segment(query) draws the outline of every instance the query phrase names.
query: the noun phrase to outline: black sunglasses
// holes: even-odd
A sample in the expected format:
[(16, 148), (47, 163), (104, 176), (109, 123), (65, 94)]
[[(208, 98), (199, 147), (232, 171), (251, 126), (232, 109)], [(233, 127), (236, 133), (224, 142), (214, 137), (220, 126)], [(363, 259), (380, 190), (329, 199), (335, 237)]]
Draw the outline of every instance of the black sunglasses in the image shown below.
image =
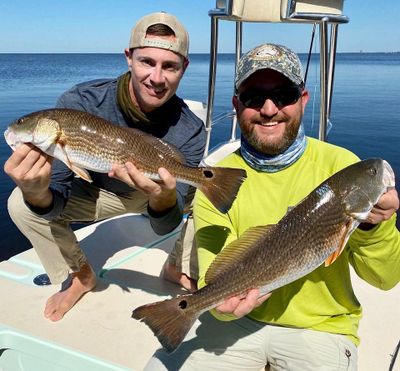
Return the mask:
[(239, 99), (245, 107), (255, 109), (260, 109), (264, 104), (267, 99), (272, 100), (277, 107), (281, 108), (295, 103), (300, 98), (302, 91), (302, 86), (293, 85), (291, 86), (285, 87), (267, 91), (257, 90), (250, 90), (242, 92), (238, 96)]

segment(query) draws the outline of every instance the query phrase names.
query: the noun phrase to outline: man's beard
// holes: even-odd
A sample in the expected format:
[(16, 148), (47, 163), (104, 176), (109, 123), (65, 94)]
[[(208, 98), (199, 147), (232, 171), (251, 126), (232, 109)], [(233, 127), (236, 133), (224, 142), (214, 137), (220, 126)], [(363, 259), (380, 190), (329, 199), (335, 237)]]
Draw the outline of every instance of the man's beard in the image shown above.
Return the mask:
[(286, 122), (286, 128), (283, 136), (279, 142), (268, 142), (257, 137), (257, 135), (253, 129), (254, 123), (246, 123), (245, 125), (241, 125), (241, 133), (246, 139), (249, 144), (258, 151), (264, 154), (272, 156), (277, 155), (286, 151), (295, 140), (298, 134), (300, 122), (292, 122), (290, 123)]

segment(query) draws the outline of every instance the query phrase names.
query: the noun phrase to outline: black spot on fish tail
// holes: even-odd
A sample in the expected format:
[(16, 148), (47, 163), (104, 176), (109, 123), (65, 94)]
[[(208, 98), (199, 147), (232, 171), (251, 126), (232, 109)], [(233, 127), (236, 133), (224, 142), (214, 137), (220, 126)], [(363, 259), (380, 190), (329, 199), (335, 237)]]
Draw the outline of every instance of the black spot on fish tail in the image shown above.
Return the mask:
[(204, 169), (203, 173), (206, 178), (213, 178), (214, 176), (214, 172), (213, 174), (212, 170)]
[(186, 309), (187, 305), (187, 301), (185, 300), (181, 300), (183, 301), (179, 302), (179, 307), (182, 309)]
[(142, 321), (152, 330), (154, 334), (165, 349), (170, 353), (176, 350), (181, 343), (199, 315), (199, 313), (190, 309), (188, 301), (185, 299), (185, 295), (179, 297), (159, 302), (157, 302), (141, 306), (135, 309), (132, 313), (132, 318)]
[(211, 202), (220, 212), (225, 213), (229, 210), (238, 193), (240, 187), (246, 177), (246, 171), (242, 169), (227, 168), (219, 167), (212, 168), (202, 168), (203, 179), (198, 187)]

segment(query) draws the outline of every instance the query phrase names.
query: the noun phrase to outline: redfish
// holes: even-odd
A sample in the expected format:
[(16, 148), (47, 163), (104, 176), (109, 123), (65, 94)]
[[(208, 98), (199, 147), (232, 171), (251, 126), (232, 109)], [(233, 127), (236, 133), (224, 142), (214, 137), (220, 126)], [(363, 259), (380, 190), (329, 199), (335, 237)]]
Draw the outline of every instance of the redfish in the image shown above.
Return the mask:
[(258, 226), (250, 228), (238, 239), (229, 244), (218, 254), (206, 273), (205, 280), (207, 285), (194, 293), (182, 295), (171, 299), (141, 306), (133, 310), (132, 317), (147, 324), (168, 352), (174, 351), (181, 343), (197, 318), (204, 312), (217, 306), (230, 297), (245, 294), (251, 289), (259, 288), (262, 295), (288, 284), (308, 274), (325, 262), (326, 266), (332, 264), (343, 250), (350, 235), (367, 216), (380, 197), (390, 187), (394, 187), (394, 174), (389, 164), (382, 159), (370, 159), (353, 164), (333, 175), (314, 190), (301, 202), (287, 213), (277, 224), (269, 226)]
[(152, 179), (159, 179), (158, 169), (163, 166), (180, 182), (186, 183), (200, 189), (220, 212), (227, 212), (231, 206), (246, 175), (245, 171), (241, 169), (210, 167), (191, 167), (186, 165), (183, 156), (175, 147), (160, 139), (136, 129), (117, 126), (97, 116), (84, 112), (68, 109), (49, 109), (31, 113), (18, 119), (9, 126), (5, 133), (6, 142), (14, 149), (21, 143), (30, 143), (49, 155), (63, 161), (73, 172), (87, 181), (92, 181), (87, 170), (103, 173), (109, 173), (113, 164), (124, 164), (130, 160), (139, 170)]

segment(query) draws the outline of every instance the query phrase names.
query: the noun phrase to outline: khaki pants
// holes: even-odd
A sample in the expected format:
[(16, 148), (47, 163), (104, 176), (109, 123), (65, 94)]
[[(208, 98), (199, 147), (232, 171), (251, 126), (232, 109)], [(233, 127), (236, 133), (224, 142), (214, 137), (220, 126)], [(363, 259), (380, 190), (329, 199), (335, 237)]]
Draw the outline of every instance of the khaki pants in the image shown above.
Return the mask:
[(184, 212), (188, 214), (188, 216), (181, 230), (180, 235), (167, 259), (167, 262), (175, 267), (177, 271), (196, 281), (199, 279), (197, 248), (195, 240), (195, 232), (192, 211), (193, 204), (192, 204), (196, 189), (192, 186), (190, 186), (185, 197), (185, 203)]
[(149, 371), (170, 370), (193, 371), (214, 370), (212, 371), (233, 370), (259, 371), (264, 370), (272, 371), (357, 371), (357, 348), (353, 342), (346, 337), (342, 335), (310, 330), (273, 326), (252, 320), (246, 317), (228, 322), (219, 321), (206, 312), (197, 320), (181, 345), (175, 352), (169, 354), (163, 349), (158, 350), (150, 360), (145, 369)]
[(71, 271), (78, 271), (86, 262), (86, 258), (78, 243), (75, 235), (70, 226), (71, 222), (94, 222), (129, 212), (144, 213), (147, 209), (148, 198), (143, 193), (136, 191), (118, 196), (113, 193), (100, 189), (81, 179), (75, 177), (71, 191), (71, 195), (61, 215), (53, 220), (49, 221), (32, 212), (26, 205), (23, 200), (22, 194), (19, 188), (15, 188), (8, 200), (8, 210), (11, 218), (23, 234), (28, 238), (39, 257), (52, 283), (57, 284), (62, 283), (68, 276)]
[(190, 278), (196, 281), (198, 280), (198, 264), (197, 249), (195, 241), (195, 234), (193, 217), (191, 213), (190, 213), (181, 231), (180, 235), (167, 259), (168, 263), (175, 266), (177, 271), (183, 273)]

